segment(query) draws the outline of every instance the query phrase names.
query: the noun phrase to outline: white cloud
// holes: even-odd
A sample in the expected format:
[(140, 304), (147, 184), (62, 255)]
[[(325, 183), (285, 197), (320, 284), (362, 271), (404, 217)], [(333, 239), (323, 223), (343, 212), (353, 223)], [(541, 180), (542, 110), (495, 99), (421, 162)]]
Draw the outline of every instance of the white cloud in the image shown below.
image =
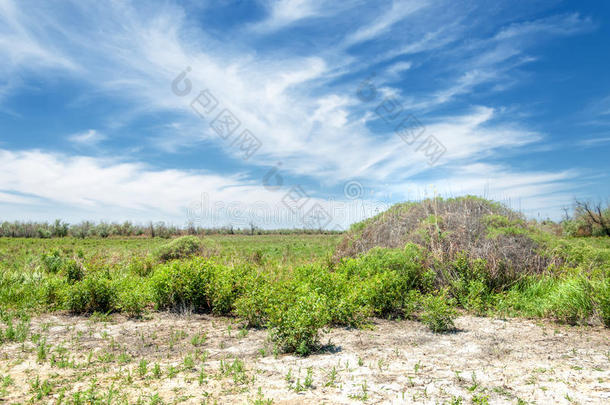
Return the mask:
[(529, 41), (532, 35), (539, 36), (543, 34), (560, 35), (571, 35), (592, 28), (592, 22), (590, 18), (582, 18), (579, 14), (573, 13), (572, 14), (558, 15), (553, 16), (536, 20), (518, 23), (514, 23), (503, 29), (494, 37), (497, 41), (508, 40), (514, 41), (523, 39), (525, 36)]
[(391, 76), (396, 76), (400, 74), (400, 73), (410, 69), (412, 66), (412, 62), (406, 61), (402, 61), (393, 64), (385, 70)]
[(322, 2), (310, 0), (281, 0), (270, 2), (267, 6), (269, 10), (269, 17), (264, 21), (256, 26), (257, 29), (264, 30), (273, 30), (281, 28), (305, 18), (313, 16), (319, 13)]
[[(9, 207), (2, 219), (30, 219), (46, 220), (53, 216), (72, 221), (87, 219), (120, 221), (128, 219), (143, 221), (165, 219), (177, 224), (184, 224), (189, 220), (208, 226), (225, 226), (248, 227), (251, 220), (258, 226), (269, 228), (304, 226), (301, 216), (318, 203), (329, 216), (328, 229), (337, 226), (341, 228), (390, 207), (385, 197), (378, 200), (366, 193), (358, 194), (362, 199), (354, 200), (316, 196), (305, 187), (309, 198), (300, 214), (293, 214), (282, 202), (293, 185), (285, 184), (279, 189), (267, 189), (259, 181), (252, 182), (241, 175), (222, 176), (200, 171), (170, 170), (155, 170), (139, 162), (130, 163), (80, 156), (68, 156), (32, 150), (13, 152), (0, 149), (0, 157), (7, 168), (0, 173), (0, 206)], [(467, 164), (452, 168), (450, 175), (427, 181), (393, 181), (383, 187), (383, 194), (393, 193), (395, 202), (404, 199), (420, 199), (437, 195), (454, 196), (473, 193), (504, 201), (512, 200), (514, 207), (533, 215), (538, 211), (560, 213), (561, 205), (571, 202), (570, 181), (579, 174), (572, 171), (550, 172), (517, 172), (500, 165), (478, 164)], [(24, 218), (24, 212), (40, 214)]]
[(407, 16), (414, 13), (428, 5), (428, 2), (421, 0), (403, 1), (405, 0), (394, 0), (389, 8), (386, 9), (370, 24), (357, 30), (346, 38), (345, 45), (347, 46), (375, 38), (382, 34), (392, 27), (395, 24), (402, 20)]
[(590, 147), (603, 144), (610, 143), (610, 137), (600, 137), (596, 138), (593, 138), (582, 140), (578, 143), (583, 146)]
[(0, 70), (4, 75), (11, 75), (17, 68), (34, 69), (42, 67), (72, 70), (78, 69), (76, 65), (58, 49), (53, 46), (49, 38), (45, 38), (40, 32), (34, 32), (34, 30), (44, 31), (45, 27), (27, 25), (23, 24), (27, 18), (19, 7), (11, 0), (0, 0), (0, 55), (3, 60)]
[(90, 129), (84, 132), (71, 135), (68, 138), (68, 140), (78, 145), (83, 146), (94, 146), (108, 138), (103, 134), (93, 129)]
[[(90, 220), (135, 221), (167, 220), (179, 225), (191, 221), (199, 225), (211, 227), (230, 226), (247, 228), (251, 222), (263, 228), (299, 227), (312, 227), (308, 213), (316, 206), (322, 207), (328, 219), (323, 221), (326, 229), (338, 227), (345, 230), (350, 224), (388, 208), (388, 204), (364, 200), (353, 201), (332, 199), (327, 196), (317, 197), (306, 187), (300, 188), (307, 194), (298, 201), (304, 204), (301, 210), (291, 211), (287, 194), (297, 184), (284, 184), (274, 189), (265, 186), (262, 181), (251, 181), (240, 175), (222, 176), (202, 171), (168, 170), (156, 170), (138, 162), (131, 163), (81, 156), (68, 156), (33, 150), (15, 152), (0, 149), (0, 158), (8, 168), (0, 173), (0, 206), (8, 207), (1, 219), (30, 220), (47, 220), (52, 217), (73, 221)], [(267, 184), (273, 186), (277, 184), (273, 179)]]

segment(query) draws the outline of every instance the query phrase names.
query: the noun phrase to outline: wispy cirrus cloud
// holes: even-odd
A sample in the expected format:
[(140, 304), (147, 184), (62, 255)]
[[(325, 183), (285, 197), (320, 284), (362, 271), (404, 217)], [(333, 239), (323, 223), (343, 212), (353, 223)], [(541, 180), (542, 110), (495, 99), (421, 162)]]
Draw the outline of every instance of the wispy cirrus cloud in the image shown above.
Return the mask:
[(89, 129), (87, 131), (70, 135), (68, 138), (69, 141), (79, 146), (94, 146), (107, 139), (106, 135), (99, 132), (94, 129)]
[(381, 13), (372, 22), (361, 27), (347, 37), (345, 41), (345, 46), (349, 46), (361, 42), (373, 39), (378, 37), (386, 32), (394, 25), (405, 19), (404, 18), (433, 3), (429, 1), (411, 1), (393, 0), (391, 5), (381, 4)]
[(600, 145), (609, 144), (610, 142), (610, 137), (598, 137), (596, 138), (592, 138), (586, 139), (579, 141), (579, 145), (587, 147), (591, 147)]

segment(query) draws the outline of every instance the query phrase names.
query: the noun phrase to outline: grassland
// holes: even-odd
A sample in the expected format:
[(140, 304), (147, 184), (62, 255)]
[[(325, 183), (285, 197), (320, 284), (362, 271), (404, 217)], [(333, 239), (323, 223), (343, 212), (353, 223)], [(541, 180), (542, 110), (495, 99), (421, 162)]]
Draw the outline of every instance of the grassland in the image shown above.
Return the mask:
[[(160, 238), (0, 238), (0, 341), (0, 397), (10, 402), (99, 403), (214, 403), (351, 402), (524, 403), (519, 401), (602, 402), (609, 391), (610, 238), (583, 238), (559, 237), (537, 230), (527, 230), (536, 241), (539, 255), (554, 258), (543, 272), (518, 274), (512, 279), (499, 278), (482, 260), (457, 252), (455, 257), (440, 257), (426, 244), (409, 243), (399, 248), (374, 248), (351, 258), (337, 259), (336, 252), (343, 235), (216, 235), (169, 240)], [(523, 234), (525, 226), (495, 218), (491, 235)], [(442, 237), (437, 220), (426, 217), (425, 225)]]

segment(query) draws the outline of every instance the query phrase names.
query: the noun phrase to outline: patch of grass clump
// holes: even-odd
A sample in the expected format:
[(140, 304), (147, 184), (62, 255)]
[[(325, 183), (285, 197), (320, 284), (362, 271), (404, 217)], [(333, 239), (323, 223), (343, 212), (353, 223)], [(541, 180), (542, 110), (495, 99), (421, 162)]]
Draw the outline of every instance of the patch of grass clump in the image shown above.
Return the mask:
[(551, 315), (561, 321), (574, 325), (580, 322), (584, 322), (591, 316), (593, 308), (592, 291), (592, 287), (589, 281), (583, 277), (573, 277), (560, 281), (548, 297), (549, 302), (548, 309)]
[(599, 306), (600, 316), (601, 320), (605, 327), (610, 328), (610, 277), (606, 277), (595, 287), (595, 300)]

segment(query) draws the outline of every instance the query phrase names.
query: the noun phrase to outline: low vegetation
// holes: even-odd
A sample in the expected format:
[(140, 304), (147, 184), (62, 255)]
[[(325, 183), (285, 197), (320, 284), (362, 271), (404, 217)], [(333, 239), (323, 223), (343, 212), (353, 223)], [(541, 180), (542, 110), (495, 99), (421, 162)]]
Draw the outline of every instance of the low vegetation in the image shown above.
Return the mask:
[(266, 328), (277, 350), (305, 355), (322, 347), (324, 330), (330, 326), (366, 327), (372, 318), (419, 320), (436, 333), (455, 331), (454, 320), (460, 311), (505, 316), (544, 317), (570, 324), (601, 323), (610, 328), (610, 240), (605, 237), (576, 238), (556, 235), (498, 204), (472, 197), (446, 200), (438, 199), (399, 205), (376, 217), (355, 225), (344, 235), (243, 235), (185, 236), (169, 241), (162, 238), (32, 239), (0, 238), (0, 298), (3, 325), (0, 329), (0, 340), (17, 342), (27, 331), (28, 318), (38, 311), (66, 311), (76, 314), (104, 314), (119, 312), (132, 317), (140, 317), (153, 310), (208, 313), (235, 317), (249, 328)]

